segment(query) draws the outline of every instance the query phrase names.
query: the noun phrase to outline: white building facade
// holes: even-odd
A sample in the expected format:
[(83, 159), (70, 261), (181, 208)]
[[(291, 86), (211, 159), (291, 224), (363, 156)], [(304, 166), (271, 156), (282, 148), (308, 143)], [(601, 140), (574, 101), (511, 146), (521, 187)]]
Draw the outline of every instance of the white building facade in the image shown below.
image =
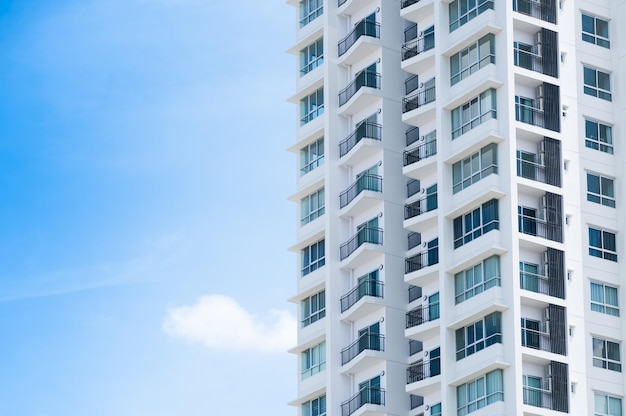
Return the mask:
[(289, 149), (299, 157), (296, 192), (289, 198), (298, 205), (297, 241), (290, 249), (297, 254), (297, 292), (291, 299), (299, 310), (298, 345), (290, 351), (298, 356), (298, 396), (291, 402), (301, 416), (342, 415), (621, 415), (626, 404), (622, 358), (624, 284), (626, 199), (624, 121), (626, 114), (626, 0), (289, 0), (296, 10), (296, 42), (289, 52), (298, 57), (296, 92), (289, 100), (298, 106), (295, 143)]

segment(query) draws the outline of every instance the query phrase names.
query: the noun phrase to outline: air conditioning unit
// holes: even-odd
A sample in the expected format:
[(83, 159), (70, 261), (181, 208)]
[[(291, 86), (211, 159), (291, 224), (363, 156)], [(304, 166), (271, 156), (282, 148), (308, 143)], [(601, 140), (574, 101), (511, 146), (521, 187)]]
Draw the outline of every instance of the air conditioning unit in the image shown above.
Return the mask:
[(544, 88), (543, 84), (541, 84), (536, 87), (536, 98), (539, 99), (543, 99), (544, 95)]
[(534, 37), (534, 44), (537, 45), (541, 45), (542, 43), (542, 32), (540, 31), (536, 33)]
[(544, 309), (543, 310), (543, 321), (545, 322), (550, 321), (550, 308), (548, 307)]
[[(548, 378), (546, 378), (544, 382), (544, 386), (543, 390), (550, 392), (552, 392), (552, 378), (550, 377)], [(548, 367), (550, 367), (549, 365)]]

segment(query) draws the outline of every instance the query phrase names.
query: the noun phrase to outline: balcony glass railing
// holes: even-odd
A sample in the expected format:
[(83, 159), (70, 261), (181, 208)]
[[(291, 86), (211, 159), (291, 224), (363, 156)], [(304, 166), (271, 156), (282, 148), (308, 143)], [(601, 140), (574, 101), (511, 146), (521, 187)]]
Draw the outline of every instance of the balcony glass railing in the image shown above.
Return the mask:
[(526, 328), (522, 328), (522, 346), (534, 349), (546, 351), (551, 352), (551, 345), (550, 334), (547, 332), (543, 332), (538, 330)]
[(348, 51), (360, 37), (365, 36), (376, 38), (380, 38), (380, 25), (378, 22), (366, 20), (361, 20), (347, 36), (338, 43), (338, 55), (340, 57)]
[(441, 373), (441, 367), (440, 358), (438, 357), (428, 361), (415, 363), (407, 368), (407, 384), (409, 384), (420, 381), (430, 377), (433, 377)]
[(513, 10), (520, 13), (537, 18), (542, 20), (549, 21), (542, 11), (542, 2), (535, 0), (513, 0)]
[(435, 46), (435, 33), (431, 32), (418, 39), (414, 39), (404, 43), (402, 47), (402, 61), (409, 59), (429, 50), (433, 49)]
[(534, 52), (516, 48), (514, 50), (514, 65), (523, 68), (537, 72), (543, 73), (543, 63), (542, 56)]
[(382, 177), (373, 174), (365, 173), (358, 177), (354, 183), (346, 190), (340, 194), (340, 207), (342, 208), (346, 206), (363, 191), (367, 190), (377, 192), (382, 192)]
[(524, 178), (546, 183), (546, 166), (532, 161), (517, 157), (517, 176)]
[(407, 312), (406, 317), (406, 329), (421, 325), (426, 322), (429, 322), (440, 318), (440, 311), (439, 302), (434, 302), (429, 304), (419, 307)]
[(383, 335), (378, 333), (372, 333), (366, 332), (359, 336), (359, 338), (349, 346), (345, 348), (341, 351), (342, 365), (346, 364), (352, 360), (362, 352), (366, 350), (379, 351), (384, 351), (385, 347), (384, 343), (385, 339)]
[(516, 102), (515, 109), (516, 120), (524, 123), (541, 127), (545, 127), (545, 120), (544, 111), (538, 108), (523, 104), (517, 103)]
[(364, 297), (369, 296), (383, 298), (383, 291), (384, 285), (381, 281), (370, 279), (360, 280), (358, 285), (340, 299), (342, 313), (346, 311)]
[(549, 409), (552, 409), (552, 391), (542, 389), (538, 387), (524, 386), (523, 389), (523, 403), (531, 406)]
[(385, 390), (379, 387), (364, 387), (355, 395), (341, 404), (342, 416), (349, 416), (358, 410), (358, 409), (367, 404), (385, 405)]
[(550, 296), (549, 279), (547, 276), (539, 274), (529, 272), (525, 271), (520, 271), (520, 288), (526, 290), (532, 291), (532, 292), (545, 294)]
[(411, 273), (420, 270), (425, 267), (431, 266), (437, 264), (439, 259), (438, 252), (438, 246), (430, 248), (426, 251), (420, 253), (414, 256), (405, 259), (405, 274)]
[(358, 73), (353, 81), (345, 88), (339, 92), (339, 105), (342, 106), (352, 98), (360, 88), (365, 87), (380, 89), (381, 75), (373, 71), (365, 70)]
[(417, 146), (417, 147), (407, 150), (403, 151), (403, 166), (407, 166), (420, 161), (421, 160), (428, 158), (437, 154), (437, 147), (436, 138), (426, 142)]
[(403, 113), (416, 109), (422, 106), (435, 101), (436, 95), (435, 86), (432, 86), (425, 89), (419, 91), (403, 98)]
[(339, 143), (340, 157), (344, 156), (364, 138), (368, 138), (381, 141), (382, 135), (382, 126), (375, 123), (366, 121), (358, 125), (354, 131), (345, 139)]
[(340, 259), (343, 260), (352, 254), (360, 246), (365, 243), (380, 245), (383, 243), (383, 229), (372, 227), (363, 227), (348, 241), (340, 246)]
[(405, 209), (404, 218), (406, 220), (437, 209), (437, 193), (435, 192), (423, 198), (405, 205)]

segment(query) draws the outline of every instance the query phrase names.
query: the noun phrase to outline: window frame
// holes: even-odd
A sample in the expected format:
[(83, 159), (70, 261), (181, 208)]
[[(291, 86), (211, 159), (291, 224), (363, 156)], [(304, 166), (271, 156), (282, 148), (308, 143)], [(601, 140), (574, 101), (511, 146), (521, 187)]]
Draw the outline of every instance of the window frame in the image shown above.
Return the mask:
[(322, 342), (301, 352), (301, 379), (304, 380), (325, 370), (326, 368), (326, 345), (324, 340)]
[(325, 214), (325, 188), (323, 187), (299, 200), (301, 209), (300, 216), (300, 226), (303, 226), (319, 218)]
[[(616, 262), (618, 261), (617, 246), (617, 235), (615, 232), (592, 226), (588, 226), (588, 232), (589, 255), (591, 256), (600, 258)], [(596, 232), (600, 234), (600, 240), (599, 238), (600, 245), (592, 245), (592, 232)], [(611, 238), (612, 235), (613, 244), (615, 249), (606, 248), (607, 244), (606, 237)]]
[[(466, 157), (452, 165), (452, 184), (453, 194), (457, 193), (490, 175), (498, 173), (498, 148), (496, 143), (490, 143), (482, 148), (478, 151)], [(488, 161), (489, 152), (491, 152), (491, 162), (488, 166), (484, 166)], [(459, 176), (458, 180), (454, 178)]]
[[(582, 41), (597, 45), (605, 48), (610, 49), (609, 26), (609, 20), (604, 19), (599, 17), (585, 12), (581, 12), (581, 33)], [(598, 21), (602, 22), (606, 24), (606, 30), (607, 36), (603, 36), (598, 34)], [(593, 21), (593, 32), (587, 31), (585, 29), (585, 18), (592, 19)]]
[[(454, 250), (495, 229), (499, 229), (499, 203), (497, 199), (491, 199), (468, 213), (459, 216), (453, 219), (453, 240)], [(490, 211), (493, 211), (493, 218), (489, 218)]]
[[(472, 323), (456, 330), (455, 333), (456, 355), (456, 361), (458, 361), (472, 355), (497, 343), (502, 343), (502, 319), (501, 312), (497, 311), (491, 313)], [(492, 327), (497, 332), (489, 333), (489, 327)], [(494, 320), (490, 324), (488, 320)]]
[(308, 123), (315, 119), (324, 114), (324, 87), (321, 87), (305, 97), (300, 100), (300, 125), (303, 126)]
[[(491, 119), (497, 119), (497, 96), (495, 88), (489, 88), (475, 97), (455, 108), (450, 112), (451, 120), (451, 139), (453, 140)], [(485, 109), (482, 108), (488, 99), (490, 102), (490, 109)]]
[[(476, 411), (498, 401), (504, 401), (504, 386), (503, 373), (502, 369), (496, 369), (487, 373), (482, 376), (456, 387), (457, 416), (462, 416)], [(491, 388), (500, 388), (500, 390), (489, 391), (490, 389), (487, 378), (491, 376), (499, 378)], [(462, 404), (461, 398), (462, 394), (464, 399)], [(483, 392), (478, 392), (480, 388)], [(461, 393), (464, 389), (465, 391)]]
[[(615, 208), (616, 204), (615, 191), (615, 180), (616, 179), (586, 171), (587, 183), (587, 201), (603, 205), (608, 207)], [(590, 190), (590, 185), (594, 184), (597, 185), (597, 190)], [(604, 193), (610, 191), (614, 195), (606, 194)]]
[[(325, 239), (322, 239), (306, 247), (301, 250), (301, 278), (320, 268), (325, 265)], [(313, 258), (313, 253), (315, 250), (315, 258)], [(321, 249), (321, 256), (320, 253), (320, 247)]]
[[(620, 342), (616, 342), (606, 339), (592, 336), (592, 363), (594, 367), (618, 372), (622, 372)], [(616, 360), (615, 357), (609, 358), (610, 349), (617, 352), (618, 356)], [(602, 345), (601, 355), (596, 355), (597, 351), (596, 347)]]
[[(611, 73), (605, 71), (595, 67), (583, 64), (583, 94), (599, 98), (610, 102), (612, 101), (611, 82)], [(599, 76), (606, 76), (606, 80), (608, 81), (608, 89), (599, 87), (601, 81)], [(587, 78), (588, 72), (594, 72), (594, 84), (587, 84), (588, 79)]]
[(323, 36), (301, 50), (300, 51), (300, 76), (304, 76), (316, 68), (322, 65), (324, 61)]
[(323, 14), (323, 0), (301, 0), (299, 4), (300, 14), (300, 28), (305, 26)]
[[(455, 297), (455, 305), (459, 304), (493, 287), (501, 286), (500, 259), (499, 255), (492, 255), (479, 263), (459, 272), (454, 275)], [(495, 261), (495, 276), (487, 276), (487, 270), (491, 268), (487, 264), (488, 261), (492, 261), (493, 258)], [(479, 281), (475, 278), (478, 274), (481, 276)], [(468, 285), (470, 278), (472, 282), (471, 286)]]
[[(324, 137), (321, 137), (300, 149), (300, 161), (301, 167), (300, 172), (301, 176), (302, 176), (316, 169), (324, 164)], [(315, 158), (311, 157), (316, 154)]]
[(306, 402), (302, 403), (301, 407), (302, 409), (302, 416), (327, 416), (326, 394), (310, 400)]
[[(620, 316), (619, 301), (619, 288), (611, 285), (595, 281), (590, 281), (590, 307), (592, 311), (607, 314), (607, 315), (619, 317)], [(594, 292), (600, 294), (601, 294), (601, 299), (594, 299)], [(616, 303), (611, 303), (607, 298), (614, 298)], [(598, 289), (594, 291), (594, 285), (598, 287)], [(609, 291), (614, 293), (612, 294), (608, 293)]]
[[(488, 64), (495, 64), (496, 57), (495, 54), (495, 34), (489, 33), (475, 42), (453, 55), (449, 58), (450, 68), (450, 86), (454, 85), (470, 76)], [(481, 46), (485, 44), (489, 44), (489, 52), (487, 56), (481, 56)], [(453, 74), (454, 61), (456, 61), (458, 66), (458, 71)], [(468, 57), (466, 62), (464, 62), (464, 57)], [(469, 59), (474, 59), (471, 63)]]
[(301, 301), (301, 327), (304, 328), (320, 320), (326, 316), (326, 306), (325, 289), (319, 292), (306, 298)]
[[(469, 22), (484, 12), (489, 9), (494, 9), (494, 0), (454, 0), (449, 5), (448, 13), (449, 15), (449, 32), (451, 33)], [(470, 1), (474, 3), (474, 6), (470, 8), (469, 5)], [(463, 12), (463, 3), (465, 3), (465, 11)], [(453, 14), (453, 7), (457, 10)]]
[[(603, 393), (594, 392), (594, 416), (622, 416), (622, 398)], [(611, 411), (611, 399), (619, 401), (619, 413), (615, 413)], [(604, 409), (598, 410), (597, 406), (599, 403), (598, 398), (606, 399), (604, 404), (607, 412), (604, 412)]]
[[(612, 137), (612, 126), (595, 120), (585, 118), (585, 147), (611, 154), (614, 154), (614, 147)], [(594, 132), (590, 133), (593, 128)]]

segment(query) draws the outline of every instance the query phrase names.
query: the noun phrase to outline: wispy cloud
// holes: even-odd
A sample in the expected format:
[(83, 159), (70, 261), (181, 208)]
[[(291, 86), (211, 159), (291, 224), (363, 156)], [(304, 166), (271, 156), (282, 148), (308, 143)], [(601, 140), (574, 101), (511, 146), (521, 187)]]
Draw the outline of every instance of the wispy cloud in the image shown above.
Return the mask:
[(287, 310), (271, 310), (265, 319), (258, 319), (231, 298), (223, 295), (208, 295), (200, 298), (194, 305), (169, 308), (163, 323), (163, 330), (171, 336), (183, 338), (191, 342), (201, 343), (210, 349), (223, 350), (245, 350), (263, 352), (283, 352), (296, 343), (296, 318)]

